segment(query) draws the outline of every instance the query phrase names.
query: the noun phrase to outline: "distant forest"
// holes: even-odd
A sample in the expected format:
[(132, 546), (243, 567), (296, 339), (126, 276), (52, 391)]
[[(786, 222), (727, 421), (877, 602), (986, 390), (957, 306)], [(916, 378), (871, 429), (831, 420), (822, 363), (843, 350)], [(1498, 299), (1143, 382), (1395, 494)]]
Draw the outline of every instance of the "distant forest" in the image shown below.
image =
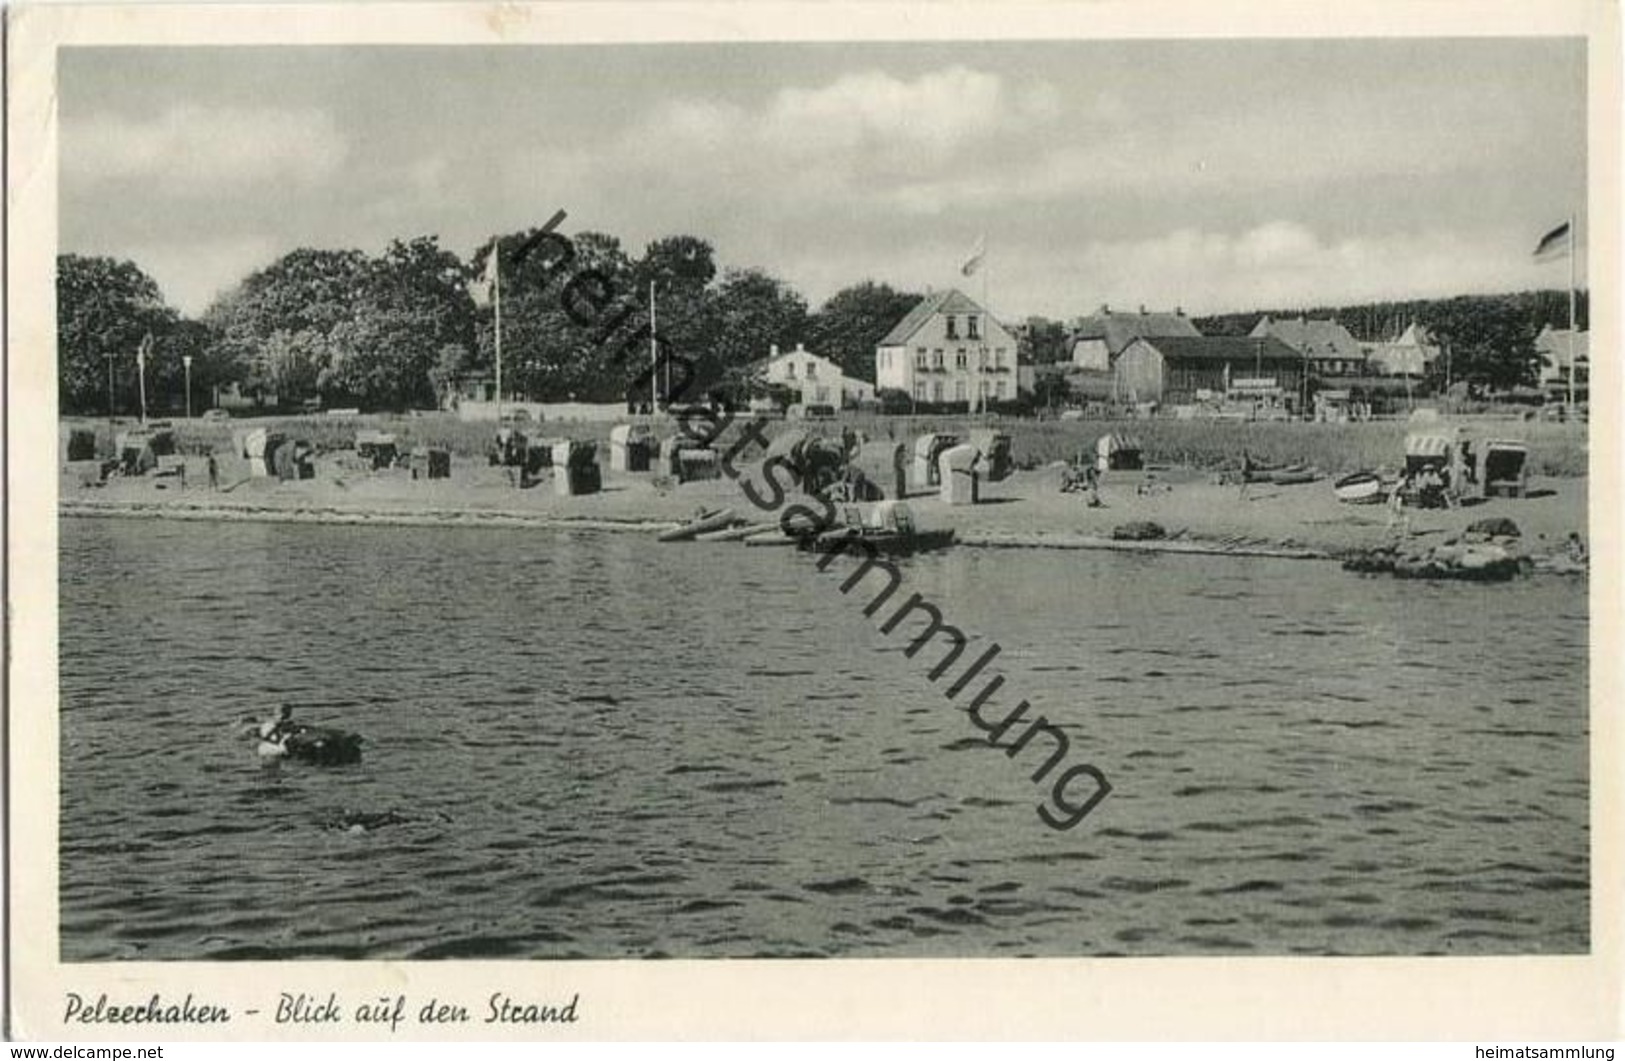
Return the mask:
[[(1205, 336), (1244, 336), (1266, 315), (1276, 319), (1307, 318), (1336, 320), (1361, 342), (1379, 342), (1396, 340), (1413, 321), (1432, 328), (1435, 322), (1467, 312), (1511, 307), (1517, 314), (1528, 317), (1537, 333), (1547, 324), (1559, 329), (1568, 327), (1568, 294), (1562, 290), (1541, 290), (1513, 294), (1456, 296), (1452, 298), (1375, 302), (1349, 306), (1319, 306), (1311, 308), (1281, 308), (1232, 313), (1193, 318), (1193, 323)], [(1576, 297), (1576, 318), (1581, 330), (1588, 330), (1588, 291), (1579, 291)]]

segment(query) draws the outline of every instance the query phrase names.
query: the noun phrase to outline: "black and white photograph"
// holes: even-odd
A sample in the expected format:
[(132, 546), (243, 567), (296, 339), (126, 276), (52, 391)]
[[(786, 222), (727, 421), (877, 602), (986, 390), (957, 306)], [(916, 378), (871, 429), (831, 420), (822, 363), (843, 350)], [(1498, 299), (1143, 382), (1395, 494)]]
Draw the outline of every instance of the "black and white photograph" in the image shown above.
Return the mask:
[[(1615, 190), (1598, 193), (1597, 70), (1618, 60), (1586, 32), (1398, 35), (1026, 34), (930, 28), (855, 36), (730, 31), (548, 38), (548, 6), (464, 9), (485, 38), (75, 43), (51, 52), (52, 263), (37, 395), (10, 390), (47, 428), (9, 460), (32, 464), (47, 501), (11, 511), (11, 567), (53, 568), (54, 703), (12, 699), (12, 727), (48, 725), (43, 919), (48, 962), (93, 976), (188, 967), (197, 985), (142, 1012), (208, 1024), (209, 978), (270, 969), (261, 1007), (220, 1012), (272, 1036), (330, 999), (281, 992), (316, 963), (502, 963), (552, 971), (616, 962), (888, 959), (1134, 959), (1589, 958), (1595, 949), (1595, 774), (1594, 581), (1618, 535), (1598, 522), (1591, 364), (1619, 357), (1617, 271)], [(471, 994), (464, 1019), (545, 1032), (578, 1021), (587, 994)], [(46, 1016), (90, 1035), (131, 995), (68, 987)], [(19, 551), (20, 523), (54, 524), (52, 553)]]

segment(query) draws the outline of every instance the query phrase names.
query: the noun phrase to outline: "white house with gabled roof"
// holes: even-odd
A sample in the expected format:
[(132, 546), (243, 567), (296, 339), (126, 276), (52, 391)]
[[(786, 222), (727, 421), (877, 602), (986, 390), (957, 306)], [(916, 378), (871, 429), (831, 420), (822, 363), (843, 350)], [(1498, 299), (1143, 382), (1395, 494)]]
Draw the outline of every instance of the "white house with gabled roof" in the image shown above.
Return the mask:
[(1014, 400), (1021, 390), (1016, 337), (979, 305), (958, 290), (950, 289), (924, 297), (876, 346), (876, 387), (903, 391), (919, 402), (962, 402), (975, 405)]
[(829, 405), (840, 408), (875, 398), (876, 386), (864, 380), (846, 376), (835, 362), (806, 350), (799, 342), (793, 351), (781, 353), (776, 344), (771, 347), (769, 357), (755, 366), (758, 376), (767, 383), (785, 387), (798, 394), (800, 403), (808, 405)]

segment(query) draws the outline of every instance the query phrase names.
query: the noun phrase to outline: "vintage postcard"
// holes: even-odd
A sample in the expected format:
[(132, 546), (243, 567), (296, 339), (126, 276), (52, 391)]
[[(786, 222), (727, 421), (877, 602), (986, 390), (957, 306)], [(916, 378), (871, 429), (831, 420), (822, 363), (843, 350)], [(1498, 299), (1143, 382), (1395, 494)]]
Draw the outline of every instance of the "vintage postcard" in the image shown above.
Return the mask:
[(493, 4), (11, 7), (6, 14), (9, 1032), (22, 1039), (1246, 1038), (1606, 1040), (1620, 1035), (1619, 17), (1617, 4)]

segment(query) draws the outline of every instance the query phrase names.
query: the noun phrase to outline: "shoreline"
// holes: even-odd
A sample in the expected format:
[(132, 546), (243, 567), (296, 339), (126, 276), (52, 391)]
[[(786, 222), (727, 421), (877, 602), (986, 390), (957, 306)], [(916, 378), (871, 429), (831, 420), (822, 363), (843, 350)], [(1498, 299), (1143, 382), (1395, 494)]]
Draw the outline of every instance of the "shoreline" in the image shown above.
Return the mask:
[[(125, 501), (64, 501), (59, 506), (59, 516), (73, 518), (166, 519), (187, 522), (247, 522), (388, 527), (449, 526), (657, 533), (680, 526), (684, 521), (592, 518), (534, 514), (511, 510), (458, 510), (430, 509), (414, 512), (380, 509), (304, 508)], [(1029, 535), (977, 534), (955, 537), (955, 547), (998, 549), (1085, 550), (1215, 555), (1304, 560), (1339, 560), (1332, 552), (1255, 541), (1246, 544), (1187, 537), (1145, 541), (1120, 540), (1090, 535)], [(721, 544), (702, 542), (664, 544)]]
[[(702, 509), (732, 508), (742, 519), (771, 523), (783, 506), (758, 512), (742, 490), (752, 480), (762, 495), (759, 471), (742, 470), (738, 481), (723, 478), (676, 485), (647, 474), (606, 471), (602, 492), (580, 496), (559, 496), (548, 481), (521, 491), (499, 470), (474, 461), (454, 460), (451, 479), (413, 480), (399, 469), (371, 472), (319, 459), (316, 478), (293, 482), (237, 476), (217, 491), (206, 488), (201, 460), (190, 458), (184, 486), (179, 476), (119, 478), (95, 486), (82, 467), (67, 466), (59, 478), (59, 518), (152, 518), (199, 522), (255, 522), (329, 525), (483, 527), (657, 533), (687, 522)], [(948, 506), (934, 493), (914, 492), (907, 498), (921, 529), (952, 528), (958, 547), (1187, 554), (1330, 561), (1395, 541), (1384, 505), (1347, 505), (1336, 500), (1328, 479), (1301, 485), (1251, 484), (1245, 493), (1195, 469), (1166, 467), (1139, 472), (1107, 472), (1101, 477), (1100, 507), (1090, 507), (1080, 494), (1060, 492), (1060, 470), (1053, 468), (1019, 471), (998, 482), (984, 482), (978, 505)], [(1480, 518), (1508, 517), (1520, 526), (1527, 555), (1555, 551), (1572, 530), (1588, 536), (1587, 482), (1583, 479), (1532, 479), (1528, 498), (1480, 500), (1458, 509), (1407, 510), (1411, 538), (1439, 542)], [(1118, 541), (1111, 533), (1121, 523), (1152, 521), (1165, 529), (1166, 538)]]
[(406, 526), (474, 526), (657, 532), (681, 525), (680, 520), (594, 518), (530, 513), (514, 510), (462, 509), (423, 509), (417, 511), (351, 508), (329, 506), (311, 507), (128, 501), (64, 500), (59, 503), (58, 516), (85, 518), (148, 518), (200, 522), (258, 522), (345, 525)]

